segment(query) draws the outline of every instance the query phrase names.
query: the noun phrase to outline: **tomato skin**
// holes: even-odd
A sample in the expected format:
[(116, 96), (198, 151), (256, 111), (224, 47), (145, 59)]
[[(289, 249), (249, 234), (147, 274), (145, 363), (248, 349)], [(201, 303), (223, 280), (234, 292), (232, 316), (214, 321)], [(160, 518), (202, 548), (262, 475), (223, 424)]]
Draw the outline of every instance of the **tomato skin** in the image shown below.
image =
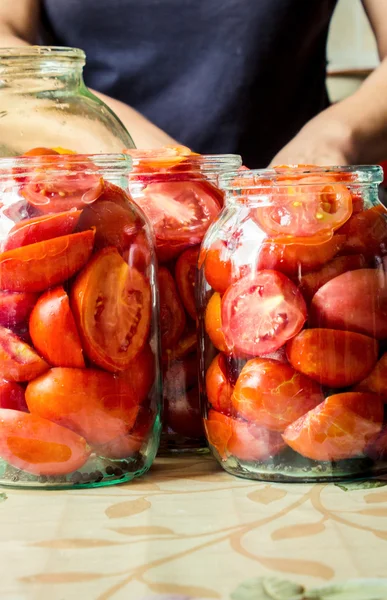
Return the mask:
[(98, 250), (110, 246), (116, 247), (121, 254), (128, 249), (138, 230), (138, 225), (136, 217), (128, 205), (127, 206), (104, 200), (104, 195), (96, 201), (83, 209), (79, 222), (78, 229), (80, 231), (95, 229), (95, 249)]
[(360, 270), (346, 272), (331, 280), (318, 290), (313, 299), (310, 310), (310, 320), (315, 326), (353, 331), (381, 339), (387, 339), (387, 289), (385, 273), (381, 270), (369, 269), (358, 269)]
[(56, 424), (34, 415), (9, 409), (0, 409), (0, 456), (14, 467), (35, 475), (65, 475), (77, 470), (83, 466), (89, 458), (90, 450), (84, 439), (75, 433)]
[(73, 315), (70, 308), (69, 298), (62, 286), (58, 287), (48, 291), (40, 297), (33, 310), (30, 317), (29, 330), (32, 341), (35, 347), (40, 354), (50, 365), (60, 367), (73, 367), (84, 368), (85, 364), (83, 356), (83, 351)]
[(93, 369), (53, 368), (42, 376), (29, 383), (26, 390), (26, 399), (28, 407), (31, 413), (68, 428), (85, 438), (90, 445), (100, 445), (126, 434), (131, 430), (135, 422), (139, 408), (137, 400), (129, 386), (123, 381), (109, 373)]
[(41, 216), (19, 222), (9, 232), (3, 247), (3, 251), (10, 250), (39, 242), (48, 240), (52, 238), (59, 237), (71, 234), (74, 230), (78, 222), (82, 211), (76, 210), (66, 212)]
[(96, 453), (101, 456), (114, 459), (123, 459), (133, 456), (135, 453), (140, 451), (142, 446), (146, 442), (153, 424), (155, 416), (151, 410), (140, 407), (140, 409), (133, 429), (127, 435), (116, 438), (113, 440), (95, 448)]
[(287, 356), (292, 366), (298, 371), (323, 385), (340, 388), (350, 386), (361, 381), (371, 372), (377, 361), (378, 349), (378, 344), (376, 340), (358, 333), (328, 329), (309, 329), (303, 331), (287, 343)]
[(185, 251), (179, 258), (176, 263), (175, 274), (177, 286), (184, 307), (191, 318), (195, 320), (196, 318), (196, 306), (195, 295), (196, 275), (199, 252), (199, 247), (194, 247)]
[(71, 306), (84, 350), (89, 359), (101, 368), (114, 372), (128, 370), (132, 361), (145, 345), (149, 333), (151, 318), (151, 292), (149, 283), (139, 271), (127, 265), (115, 248), (107, 247), (95, 254), (85, 267), (77, 276), (71, 290), (70, 298)]
[(305, 301), (294, 283), (281, 273), (270, 270), (259, 271), (252, 277), (246, 276), (230, 286), (222, 298), (222, 305), (221, 316), (226, 343), (233, 353), (251, 356), (257, 356), (276, 351), (289, 339), (296, 335), (302, 329), (307, 317), (307, 311)]
[(235, 419), (220, 413), (214, 410), (210, 410), (205, 424), (205, 428), (208, 441), (217, 451), (223, 461), (227, 460), (228, 454), (241, 460), (252, 461), (263, 461), (279, 453), (285, 446), (280, 434), (248, 423), (239, 419)]
[(222, 354), (218, 354), (213, 360), (208, 369), (206, 375), (206, 391), (208, 400), (215, 410), (226, 414), (230, 414), (232, 410), (232, 406), (231, 397), (234, 390), (234, 386), (229, 381), (227, 377), (227, 368), (225, 358)]
[(24, 342), (10, 330), (0, 326), (0, 354), (1, 376), (8, 381), (15, 382), (21, 382), (31, 380), (45, 372), (50, 366), (36, 353), (34, 349)]
[(160, 267), (158, 273), (158, 278), (160, 301), (160, 317), (161, 339), (163, 354), (171, 350), (181, 337), (184, 331), (186, 323), (186, 318), (184, 310), (178, 294), (174, 278), (166, 267)]
[(237, 380), (232, 398), (233, 407), (237, 415), (248, 421), (275, 431), (283, 432), (286, 427), (323, 401), (324, 397), (320, 385), (295, 370), (289, 365), (282, 364), (274, 360), (256, 358), (247, 362)]
[(155, 357), (148, 343), (144, 347), (131, 362), (127, 371), (120, 372), (118, 376), (128, 387), (130, 389), (138, 404), (140, 404), (145, 400), (149, 393), (155, 380), (156, 370), (156, 364)]
[(84, 266), (92, 253), (94, 238), (94, 231), (86, 231), (44, 241), (7, 251), (0, 254), (0, 289), (18, 292), (40, 292), (65, 281), (71, 277)]
[(226, 251), (226, 246), (224, 242), (218, 240), (215, 244), (207, 250), (205, 254), (204, 267), (205, 277), (208, 284), (217, 292), (223, 294), (231, 284), (233, 282), (232, 265), (231, 261), (225, 257)]
[(374, 393), (380, 395), (387, 403), (387, 353), (384, 353), (381, 357), (377, 363), (374, 368), (368, 376), (356, 386), (356, 391), (364, 391)]
[(319, 271), (311, 272), (301, 277), (300, 282), (300, 288), (306, 300), (310, 301), (318, 290), (329, 281), (346, 272), (364, 268), (366, 265), (365, 257), (361, 255), (348, 255), (346, 256), (340, 256), (335, 258), (322, 267)]
[(205, 319), (204, 319), (206, 331), (213, 345), (221, 352), (227, 352), (227, 347), (225, 337), (222, 329), (221, 310), (221, 295), (216, 291), (211, 297), (207, 305), (205, 313)]
[(364, 454), (368, 443), (381, 430), (383, 418), (383, 404), (376, 395), (364, 393), (346, 392), (329, 396), (324, 402), (292, 424), (284, 431), (283, 438), (290, 447), (300, 454), (310, 459), (320, 461), (336, 461), (355, 457)]
[(286, 244), (270, 243), (263, 243), (260, 249), (258, 259), (258, 269), (272, 269), (281, 271), (290, 277), (316, 270), (335, 257), (345, 243), (345, 237), (341, 235), (335, 235), (330, 239), (320, 243), (311, 247), (301, 243)]
[(0, 291), (0, 325), (11, 328), (18, 326), (26, 322), (37, 300), (38, 295), (34, 293), (14, 292)]
[(28, 408), (25, 399), (25, 395), (23, 387), (18, 384), (14, 382), (9, 382), (4, 380), (0, 380), (0, 408), (5, 409), (11, 409), (20, 411), (24, 412), (28, 412)]
[(387, 210), (383, 205), (379, 205), (353, 215), (349, 221), (341, 227), (338, 233), (346, 236), (346, 241), (341, 251), (344, 254), (362, 254), (368, 259), (372, 259), (379, 255), (385, 255), (387, 252)]

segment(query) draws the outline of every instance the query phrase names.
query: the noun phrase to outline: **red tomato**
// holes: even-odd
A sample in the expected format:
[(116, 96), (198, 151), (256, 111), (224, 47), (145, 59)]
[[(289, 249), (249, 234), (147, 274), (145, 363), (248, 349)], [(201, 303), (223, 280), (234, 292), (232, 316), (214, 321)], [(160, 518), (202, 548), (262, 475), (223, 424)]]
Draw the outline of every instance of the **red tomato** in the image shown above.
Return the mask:
[(84, 439), (75, 433), (63, 427), (34, 415), (8, 409), (0, 409), (0, 456), (14, 467), (35, 475), (63, 475), (68, 474), (81, 468), (89, 458), (90, 450)]
[(26, 412), (28, 412), (28, 408), (25, 399), (25, 395), (23, 387), (18, 384), (14, 382), (9, 382), (4, 380), (0, 380), (0, 408), (5, 409), (11, 409)]
[(281, 273), (269, 270), (256, 272), (252, 277), (246, 276), (230, 286), (222, 298), (222, 324), (227, 346), (234, 352), (250, 356), (256, 356), (277, 350), (300, 331), (306, 321), (307, 313), (305, 302), (294, 283)]
[(334, 387), (343, 387), (350, 386), (364, 379), (372, 370), (377, 361), (378, 349), (377, 341), (369, 337), (357, 333), (327, 329), (311, 329), (303, 331), (287, 343), (287, 354), (290, 362), (295, 369), (324, 385)]
[(148, 343), (146, 344), (142, 351), (132, 360), (127, 371), (121, 372), (119, 374), (119, 378), (124, 381), (136, 399), (138, 404), (142, 403), (148, 395), (154, 382), (156, 373), (156, 368), (155, 357)]
[(29, 383), (26, 390), (26, 399), (28, 407), (31, 413), (68, 428), (83, 436), (91, 444), (100, 445), (126, 434), (131, 430), (135, 422), (139, 408), (136, 398), (124, 381), (109, 373), (92, 369), (53, 368), (42, 376)]
[(300, 275), (319, 268), (334, 257), (344, 245), (345, 241), (345, 236), (335, 235), (329, 240), (313, 246), (313, 249), (309, 246), (302, 243), (297, 243), (286, 245), (274, 243), (263, 243), (260, 249), (258, 259), (258, 267), (261, 269), (271, 269), (278, 270), (290, 276)]
[(124, 436), (118, 437), (113, 440), (95, 448), (95, 451), (98, 455), (114, 459), (122, 459), (131, 457), (141, 450), (142, 446), (146, 444), (152, 427), (154, 422), (155, 416), (151, 410), (140, 407), (140, 409), (134, 426), (130, 433)]
[(63, 282), (73, 276), (87, 261), (92, 253), (94, 237), (94, 231), (87, 231), (56, 238), (7, 251), (0, 254), (0, 289), (23, 292), (39, 292)]
[(9, 250), (47, 240), (52, 238), (64, 236), (73, 232), (80, 218), (81, 211), (74, 210), (70, 211), (51, 215), (46, 215), (19, 222), (11, 229), (6, 239), (3, 247), (3, 251)]
[(196, 309), (195, 290), (197, 267), (199, 253), (199, 249), (197, 247), (186, 250), (179, 258), (176, 264), (175, 274), (178, 290), (184, 306), (188, 314), (195, 320), (196, 318)]
[(170, 241), (192, 245), (196, 245), (200, 243), (209, 225), (219, 212), (220, 208), (217, 199), (219, 194), (213, 192), (213, 187), (209, 182), (201, 181), (173, 181), (171, 175), (171, 180), (163, 183), (150, 183), (142, 192), (141, 200), (136, 200), (144, 211), (152, 224), (155, 233), (157, 244)]
[(31, 380), (43, 373), (50, 367), (29, 345), (24, 342), (10, 330), (0, 326), (0, 353), (1, 375), (5, 380), (20, 382)]
[(38, 295), (34, 293), (14, 292), (0, 291), (0, 324), (7, 327), (12, 328), (24, 323), (28, 318), (37, 300)]
[(95, 227), (95, 249), (98, 250), (110, 246), (116, 247), (121, 253), (128, 249), (137, 232), (138, 226), (138, 220), (129, 205), (125, 206), (112, 202), (103, 200), (104, 194), (96, 202), (84, 208), (79, 223), (78, 230), (88, 230)]
[(364, 393), (347, 392), (330, 396), (324, 402), (289, 426), (283, 435), (283, 439), (293, 450), (310, 459), (320, 461), (336, 461), (355, 457), (363, 454), (370, 439), (376, 435), (381, 429), (383, 418), (383, 406), (380, 400), (376, 395)]
[(377, 363), (374, 368), (368, 376), (356, 386), (356, 391), (362, 391), (371, 392), (377, 394), (381, 396), (387, 401), (387, 353), (384, 353)]
[(206, 390), (208, 400), (214, 409), (229, 415), (232, 409), (231, 397), (233, 393), (234, 387), (229, 381), (227, 377), (227, 367), (225, 358), (222, 354), (218, 354), (213, 360), (206, 373)]
[(287, 426), (323, 401), (324, 397), (320, 386), (314, 381), (294, 370), (290, 365), (282, 364), (274, 360), (257, 358), (248, 361), (242, 370), (235, 387), (232, 402), (237, 415), (248, 421), (275, 431), (283, 432)]
[(376, 461), (384, 460), (383, 461), (387, 460), (387, 428), (385, 427), (382, 431), (371, 439), (368, 445), (365, 450), (365, 454)]
[(380, 205), (353, 215), (349, 221), (344, 226), (340, 228), (339, 233), (346, 236), (346, 242), (341, 251), (344, 254), (362, 254), (367, 258), (373, 258), (379, 254), (383, 255), (387, 253), (387, 212), (384, 206)]
[(222, 328), (221, 311), (221, 297), (219, 293), (215, 292), (211, 297), (207, 305), (205, 313), (205, 319), (204, 319), (206, 331), (213, 345), (222, 352), (227, 352), (227, 347), (226, 342)]
[(185, 328), (186, 320), (184, 309), (178, 295), (177, 289), (172, 275), (166, 267), (160, 267), (158, 273), (158, 278), (160, 302), (160, 317), (161, 339), (163, 354), (172, 349), (182, 335)]
[(208, 284), (217, 292), (223, 294), (231, 284), (233, 281), (231, 260), (225, 256), (226, 252), (226, 247), (224, 242), (219, 240), (209, 248), (205, 253), (204, 270), (205, 268), (205, 277)]
[(310, 319), (314, 326), (353, 331), (381, 339), (387, 338), (387, 290), (386, 277), (383, 270), (365, 269), (346, 272), (331, 280), (318, 290), (312, 301), (310, 312)]
[(316, 292), (329, 281), (341, 274), (350, 271), (360, 269), (366, 266), (366, 262), (364, 256), (360, 255), (349, 255), (347, 256), (340, 256), (335, 258), (322, 267), (319, 271), (312, 272), (302, 276), (300, 280), (300, 288), (303, 294), (304, 298), (310, 301)]
[(38, 301), (33, 310), (30, 317), (29, 330), (32, 341), (36, 349), (45, 360), (52, 366), (65, 367), (75, 367), (84, 368), (85, 364), (83, 356), (83, 351), (73, 315), (70, 308), (69, 297), (61, 285), (60, 286), (43, 294)]
[(239, 419), (234, 419), (218, 412), (214, 410), (210, 410), (205, 425), (206, 435), (210, 444), (217, 452), (224, 462), (229, 455), (245, 461), (264, 461), (279, 453), (285, 446), (280, 434), (245, 422)]
[(151, 320), (152, 298), (149, 284), (140, 272), (128, 266), (115, 248), (109, 247), (98, 252), (78, 275), (71, 290), (71, 305), (84, 350), (90, 360), (102, 368), (113, 372), (128, 370), (132, 361), (145, 345), (148, 336)]

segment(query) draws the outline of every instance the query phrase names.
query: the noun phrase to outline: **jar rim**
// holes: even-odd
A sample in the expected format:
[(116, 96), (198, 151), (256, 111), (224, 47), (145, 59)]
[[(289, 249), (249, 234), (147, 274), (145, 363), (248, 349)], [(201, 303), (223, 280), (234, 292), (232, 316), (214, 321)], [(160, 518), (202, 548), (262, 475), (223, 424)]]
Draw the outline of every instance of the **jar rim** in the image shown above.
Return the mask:
[(65, 59), (71, 59), (77, 61), (85, 61), (86, 57), (85, 53), (82, 49), (70, 47), (56, 46), (40, 46), (36, 45), (34, 46), (6, 47), (0, 49), (0, 62), (7, 61), (14, 59), (25, 59), (35, 57), (40, 57), (43, 59), (51, 58), (58, 59), (64, 58)]
[[(234, 154), (193, 154), (189, 155), (176, 156), (176, 167), (178, 167), (178, 172), (183, 172), (198, 171), (206, 173), (221, 172), (227, 172), (238, 169), (242, 164), (242, 159), (240, 155)], [(170, 168), (173, 157), (163, 154), (161, 150), (150, 151), (138, 149), (124, 151), (131, 156), (134, 166), (138, 167), (145, 166), (149, 163), (153, 163), (156, 160), (161, 170)], [(136, 173), (141, 173), (138, 169)]]
[[(253, 170), (245, 169), (224, 173), (220, 175), (219, 182), (220, 188), (226, 191), (230, 190), (234, 191), (246, 189), (270, 190), (274, 185), (277, 187), (289, 187), (289, 179), (296, 181), (297, 185), (316, 185), (316, 180), (312, 180), (312, 176), (319, 176), (319, 185), (326, 183), (330, 185), (341, 184), (353, 185), (374, 184), (380, 184), (383, 180), (383, 169), (377, 165), (326, 166), (316, 166), (288, 165), (283, 167), (281, 166), (265, 169), (257, 169)], [(337, 179), (333, 180), (328, 177), (332, 174), (336, 175)], [(338, 177), (340, 174), (344, 175), (342, 179)], [(323, 175), (327, 176), (325, 182)]]

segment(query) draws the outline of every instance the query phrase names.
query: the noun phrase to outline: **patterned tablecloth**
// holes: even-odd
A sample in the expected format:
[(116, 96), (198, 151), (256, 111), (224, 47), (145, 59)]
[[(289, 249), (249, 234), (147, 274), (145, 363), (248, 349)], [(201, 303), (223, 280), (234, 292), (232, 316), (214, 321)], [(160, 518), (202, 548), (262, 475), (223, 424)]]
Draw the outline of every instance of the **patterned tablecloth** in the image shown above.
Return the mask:
[(300, 600), (306, 598), (325, 600), (385, 600), (387, 596), (387, 487), (348, 486), (347, 490), (335, 485), (270, 484), (234, 478), (223, 472), (209, 456), (157, 459), (151, 472), (143, 478), (129, 484), (105, 488), (59, 492), (3, 489), (0, 498), (0, 571), (0, 598), (10, 600), (187, 600), (192, 598), (246, 600)]

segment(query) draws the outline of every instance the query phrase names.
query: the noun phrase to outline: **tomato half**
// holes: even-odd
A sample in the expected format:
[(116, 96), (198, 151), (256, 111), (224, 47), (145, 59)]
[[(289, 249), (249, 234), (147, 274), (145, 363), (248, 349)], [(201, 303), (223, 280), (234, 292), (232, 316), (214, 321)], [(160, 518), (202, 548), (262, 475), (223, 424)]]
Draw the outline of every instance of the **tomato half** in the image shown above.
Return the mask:
[(12, 382), (21, 382), (31, 380), (43, 373), (50, 367), (35, 351), (35, 350), (23, 341), (11, 331), (3, 327), (0, 327), (0, 361), (1, 377)]
[(331, 280), (318, 290), (313, 299), (310, 310), (311, 323), (318, 327), (353, 331), (381, 339), (387, 339), (387, 282), (384, 271), (372, 269), (358, 269), (360, 270), (346, 272)]
[(163, 354), (172, 349), (182, 335), (186, 324), (186, 318), (184, 310), (178, 294), (174, 278), (166, 267), (160, 267), (158, 273), (158, 279), (160, 302), (160, 319), (161, 339)]
[(70, 430), (34, 415), (8, 409), (0, 409), (0, 457), (14, 467), (35, 475), (66, 475), (81, 468), (89, 458), (90, 450), (83, 438)]
[(50, 215), (46, 215), (22, 221), (16, 224), (9, 232), (3, 247), (3, 251), (9, 250), (58, 237), (64, 236), (73, 232), (80, 218), (81, 211), (74, 210)]
[(308, 316), (304, 299), (294, 283), (281, 273), (269, 270), (263, 270), (256, 273), (252, 276), (246, 276), (230, 286), (223, 297), (221, 317), (227, 346), (235, 353), (240, 353), (250, 356), (256, 356), (277, 350), (288, 340), (297, 334), (303, 326)]
[(133, 429), (127, 435), (118, 437), (113, 440), (95, 448), (95, 452), (101, 456), (114, 459), (122, 459), (131, 457), (141, 450), (142, 446), (146, 445), (150, 436), (150, 431), (154, 423), (155, 415), (149, 408), (140, 407), (140, 409)]
[(150, 284), (139, 271), (127, 265), (115, 248), (109, 247), (99, 251), (78, 275), (71, 290), (71, 305), (84, 350), (90, 360), (100, 367), (112, 372), (127, 370), (131, 362), (145, 345), (150, 328), (152, 303)]
[(344, 254), (363, 254), (366, 258), (373, 259), (379, 255), (385, 255), (387, 252), (387, 210), (382, 204), (361, 212), (352, 216), (350, 220), (339, 229), (339, 234), (346, 236), (346, 241), (341, 251)]
[(0, 256), (0, 289), (21, 292), (39, 292), (63, 282), (71, 277), (84, 266), (92, 253), (94, 238), (94, 231), (83, 232), (55, 238), (4, 252)]
[(334, 387), (344, 387), (352, 385), (361, 381), (371, 372), (377, 361), (378, 349), (377, 341), (369, 337), (357, 333), (327, 329), (309, 329), (303, 331), (287, 343), (287, 353), (289, 361), (295, 369), (323, 385)]
[(9, 382), (4, 380), (0, 380), (0, 408), (5, 409), (11, 409), (26, 412), (28, 412), (28, 408), (25, 399), (25, 395), (23, 387), (18, 384), (14, 382)]
[(188, 314), (195, 320), (196, 318), (196, 307), (195, 290), (197, 267), (199, 252), (199, 247), (187, 249), (179, 258), (176, 264), (175, 273), (178, 290), (184, 306)]
[(290, 365), (282, 364), (274, 360), (256, 358), (248, 361), (242, 370), (236, 383), (232, 399), (233, 406), (238, 416), (248, 421), (275, 431), (284, 431), (287, 426), (323, 401), (324, 397), (320, 385), (293, 369)]
[(227, 347), (225, 337), (222, 329), (221, 308), (221, 297), (219, 293), (215, 292), (211, 297), (206, 307), (204, 323), (206, 331), (213, 345), (222, 352), (227, 352)]
[(300, 288), (303, 294), (304, 298), (310, 301), (316, 292), (329, 281), (346, 272), (364, 268), (366, 265), (365, 257), (361, 255), (348, 255), (346, 256), (339, 256), (330, 261), (319, 270), (303, 275), (300, 279)]
[(377, 363), (374, 368), (368, 376), (356, 386), (356, 391), (362, 391), (371, 392), (380, 395), (387, 403), (387, 353), (384, 353), (381, 357)]
[(91, 444), (103, 444), (129, 432), (132, 428), (135, 422), (139, 408), (136, 398), (124, 381), (109, 373), (92, 369), (53, 368), (42, 376), (29, 383), (26, 390), (26, 399), (28, 407), (31, 413), (68, 428), (82, 436)]
[(262, 461), (274, 456), (280, 452), (285, 446), (280, 434), (245, 422), (239, 419), (235, 419), (220, 413), (214, 410), (209, 410), (208, 419), (205, 420), (205, 427), (207, 438), (210, 444), (217, 452), (222, 460), (227, 460), (227, 456), (233, 456), (241, 460), (252, 461)]
[(95, 249), (98, 250), (110, 246), (116, 247), (121, 253), (128, 249), (137, 232), (138, 227), (137, 218), (131, 209), (129, 205), (125, 206), (109, 201), (104, 200), (104, 194), (96, 202), (84, 208), (81, 217), (79, 221), (78, 230), (82, 231), (95, 228)]
[(37, 300), (38, 295), (34, 293), (22, 292), (14, 292), (0, 291), (0, 324), (6, 327), (13, 328), (26, 322)]
[(45, 293), (40, 297), (33, 310), (30, 317), (29, 330), (32, 341), (36, 349), (45, 360), (52, 366), (85, 368), (85, 364), (83, 356), (83, 351), (73, 315), (70, 306), (69, 298), (63, 287), (59, 286)]
[(232, 409), (231, 397), (233, 393), (234, 387), (227, 378), (227, 367), (224, 355), (219, 353), (213, 360), (206, 373), (206, 391), (208, 400), (215, 410), (223, 413), (230, 414)]
[(348, 392), (330, 396), (324, 402), (289, 426), (283, 434), (283, 439), (293, 450), (310, 459), (320, 461), (336, 461), (355, 457), (364, 453), (368, 443), (381, 429), (383, 418), (383, 406), (380, 400), (376, 395), (364, 393)]

